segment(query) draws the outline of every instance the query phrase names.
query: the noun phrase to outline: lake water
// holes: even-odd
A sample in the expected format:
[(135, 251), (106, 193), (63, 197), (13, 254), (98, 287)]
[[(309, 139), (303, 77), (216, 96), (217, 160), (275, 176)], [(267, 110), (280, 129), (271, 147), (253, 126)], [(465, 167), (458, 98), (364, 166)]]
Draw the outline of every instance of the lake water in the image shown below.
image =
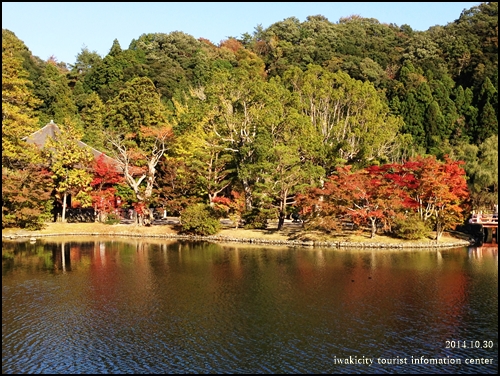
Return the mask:
[(2, 373), (374, 373), (498, 373), (498, 248), (462, 248), (446, 250), (350, 250), (259, 246), (162, 240), (89, 238), (40, 238), (34, 245), (28, 241), (2, 241)]

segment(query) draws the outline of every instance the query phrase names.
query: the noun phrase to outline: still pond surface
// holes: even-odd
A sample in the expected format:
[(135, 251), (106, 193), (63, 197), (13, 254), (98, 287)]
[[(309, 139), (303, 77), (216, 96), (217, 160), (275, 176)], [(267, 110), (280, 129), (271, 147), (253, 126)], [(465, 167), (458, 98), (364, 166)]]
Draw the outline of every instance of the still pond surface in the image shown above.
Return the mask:
[(386, 251), (275, 247), (152, 240), (89, 238), (45, 238), (33, 244), (28, 241), (2, 241), (2, 373), (393, 373), (498, 373), (498, 248), (463, 248), (444, 250)]

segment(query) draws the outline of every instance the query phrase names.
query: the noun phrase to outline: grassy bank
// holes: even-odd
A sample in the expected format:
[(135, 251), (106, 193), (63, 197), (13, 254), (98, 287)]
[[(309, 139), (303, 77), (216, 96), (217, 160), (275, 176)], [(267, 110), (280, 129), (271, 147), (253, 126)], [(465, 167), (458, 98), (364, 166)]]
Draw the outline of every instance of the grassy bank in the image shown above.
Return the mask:
[[(417, 242), (420, 246), (427, 244), (431, 246), (436, 245), (436, 241), (432, 239), (432, 233), (429, 237), (414, 242), (382, 235), (371, 238), (367, 232), (347, 232), (334, 236), (328, 236), (319, 232), (306, 232), (297, 224), (290, 224), (279, 231), (272, 228), (265, 230), (224, 228), (217, 235), (218, 237), (244, 241), (250, 239), (262, 241), (283, 241), (326, 242), (337, 242), (362, 245), (372, 243), (394, 245), (409, 245)], [(174, 236), (179, 234), (180, 226), (171, 224), (148, 226), (149, 227), (124, 224), (107, 225), (100, 223), (47, 223), (42, 230), (34, 231), (12, 228), (3, 230), (2, 237), (39, 237), (53, 235), (90, 235), (155, 237), (168, 235)], [(463, 245), (463, 241), (467, 239), (468, 235), (460, 233), (445, 233), (438, 243)]]

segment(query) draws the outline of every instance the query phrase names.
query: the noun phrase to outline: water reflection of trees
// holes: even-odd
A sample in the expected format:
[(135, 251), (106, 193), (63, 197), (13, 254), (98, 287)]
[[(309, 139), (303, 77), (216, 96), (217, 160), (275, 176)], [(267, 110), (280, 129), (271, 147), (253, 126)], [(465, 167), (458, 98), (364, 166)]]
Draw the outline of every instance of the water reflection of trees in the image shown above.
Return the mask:
[(54, 262), (53, 255), (50, 250), (52, 248), (38, 242), (35, 243), (26, 241), (20, 242), (6, 242), (2, 241), (2, 259), (3, 275), (7, 275), (10, 273), (28, 273), (31, 271), (50, 271), (54, 269)]
[[(284, 347), (295, 340), (286, 334), (316, 327), (326, 339), (339, 343), (354, 337), (367, 336), (389, 344), (402, 338), (411, 338), (416, 331), (428, 333), (436, 344), (448, 339), (471, 318), (467, 308), (470, 304), (471, 289), (484, 288), (486, 277), (471, 285), (471, 267), (487, 276), (495, 272), (497, 254), (488, 250), (420, 250), (416, 251), (342, 250), (307, 248), (249, 246), (200, 242), (152, 241), (141, 239), (124, 240), (103, 238), (90, 241), (67, 240), (63, 242), (38, 241), (34, 244), (4, 242), (3, 273), (66, 273), (69, 277), (82, 278), (85, 284), (82, 289), (89, 312), (97, 317), (116, 316), (140, 328), (147, 318), (167, 322), (167, 329), (194, 336), (193, 330), (203, 330), (207, 341), (231, 337), (249, 325), (261, 329), (256, 335), (269, 345), (268, 351), (280, 351), (266, 334), (277, 330), (284, 333), (281, 340)], [(392, 336), (385, 332), (388, 325), (400, 334)], [(296, 343), (293, 345), (307, 347), (309, 343)], [(445, 331), (436, 328), (450, 328)]]
[[(455, 311), (466, 301), (469, 279), (463, 268), (468, 259), (497, 261), (497, 250), (481, 249), (450, 251), (423, 250), (406, 252), (380, 251), (342, 251), (323, 249), (244, 247), (202, 242), (151, 242), (142, 238), (124, 241), (110, 240), (48, 242), (4, 244), (3, 274), (33, 270), (56, 273), (64, 272), (87, 271), (94, 292), (99, 291), (104, 302), (121, 290), (127, 290), (138, 299), (146, 299), (159, 294), (167, 299), (167, 295), (182, 297), (182, 293), (191, 294), (192, 283), (198, 283), (199, 300), (207, 304), (206, 297), (211, 297), (210, 304), (224, 304), (225, 296), (235, 294), (239, 296), (242, 304), (258, 304), (254, 299), (265, 299), (278, 305), (298, 298), (290, 296), (298, 292), (303, 302), (315, 305), (317, 296), (328, 296), (328, 300), (322, 303), (325, 308), (330, 305), (340, 307), (359, 319), (365, 317), (362, 312), (371, 310), (381, 317), (390, 316), (396, 311), (413, 307), (412, 312), (405, 312), (404, 316), (414, 318), (416, 325), (427, 326), (432, 323), (419, 322), (418, 311), (433, 309), (438, 317), (462, 317), (464, 312)], [(176, 280), (175, 292), (167, 292), (174, 276)], [(123, 282), (122, 273), (130, 273), (130, 282)], [(441, 268), (440, 273), (434, 273), (437, 265)]]

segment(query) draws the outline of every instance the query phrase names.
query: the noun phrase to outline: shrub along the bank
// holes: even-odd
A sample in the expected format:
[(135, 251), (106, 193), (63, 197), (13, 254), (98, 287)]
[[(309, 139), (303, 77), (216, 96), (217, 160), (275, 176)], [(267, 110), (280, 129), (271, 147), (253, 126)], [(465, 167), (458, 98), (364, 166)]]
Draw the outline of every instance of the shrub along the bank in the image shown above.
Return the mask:
[(109, 213), (106, 218), (105, 222), (103, 223), (110, 225), (112, 225), (120, 223), (120, 217), (114, 213)]
[(203, 204), (197, 204), (187, 208), (182, 212), (180, 217), (183, 233), (206, 236), (207, 235), (213, 235), (220, 231), (221, 227), (220, 221), (218, 220), (215, 212), (210, 206)]
[(426, 238), (430, 231), (430, 229), (426, 224), (415, 215), (411, 215), (404, 219), (397, 220), (393, 229), (393, 233), (396, 237), (407, 240), (416, 240)]
[(269, 220), (273, 219), (273, 214), (271, 210), (259, 208), (254, 208), (254, 209), (243, 214), (243, 219), (245, 223), (245, 229), (267, 229), (267, 224)]

